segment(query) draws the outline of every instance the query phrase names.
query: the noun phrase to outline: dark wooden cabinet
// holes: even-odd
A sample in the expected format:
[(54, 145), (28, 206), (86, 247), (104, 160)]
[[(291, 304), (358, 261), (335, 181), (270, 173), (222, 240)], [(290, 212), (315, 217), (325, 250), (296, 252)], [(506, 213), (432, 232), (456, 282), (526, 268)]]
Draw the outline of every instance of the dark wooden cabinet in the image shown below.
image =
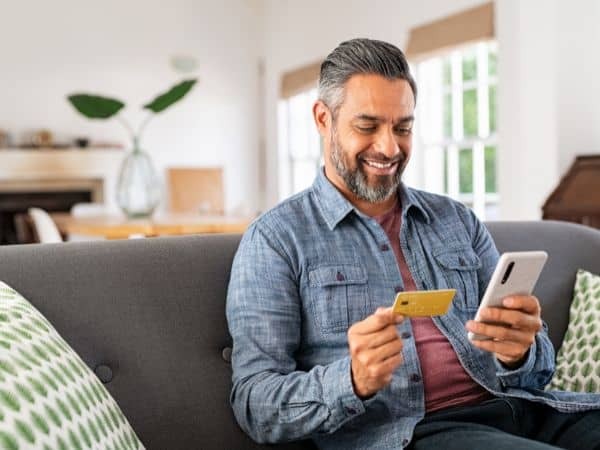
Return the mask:
[(542, 207), (543, 213), (543, 219), (554, 220), (559, 220), (579, 223), (600, 229), (600, 155), (587, 155), (578, 157)]

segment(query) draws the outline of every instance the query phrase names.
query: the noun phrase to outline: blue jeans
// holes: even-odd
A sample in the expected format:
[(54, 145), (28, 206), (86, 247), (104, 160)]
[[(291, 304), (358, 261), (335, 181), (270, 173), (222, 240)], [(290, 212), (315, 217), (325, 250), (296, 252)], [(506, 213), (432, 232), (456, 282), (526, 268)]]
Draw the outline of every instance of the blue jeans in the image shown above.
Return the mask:
[(474, 406), (452, 408), (427, 415), (415, 428), (413, 439), (408, 448), (412, 450), (509, 450), (532, 449), (546, 450), (560, 448), (575, 450), (591, 450), (600, 449), (600, 410), (578, 413), (562, 413), (542, 404), (514, 398), (496, 398)]

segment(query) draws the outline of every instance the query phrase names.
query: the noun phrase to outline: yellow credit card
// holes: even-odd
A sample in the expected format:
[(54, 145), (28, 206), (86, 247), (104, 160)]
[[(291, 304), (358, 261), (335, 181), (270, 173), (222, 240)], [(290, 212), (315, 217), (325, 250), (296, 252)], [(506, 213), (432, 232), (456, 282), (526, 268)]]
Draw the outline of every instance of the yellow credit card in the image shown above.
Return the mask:
[(441, 290), (411, 291), (399, 292), (396, 296), (393, 308), (393, 312), (410, 317), (435, 316), (442, 315), (446, 313), (456, 293), (456, 289), (443, 289)]

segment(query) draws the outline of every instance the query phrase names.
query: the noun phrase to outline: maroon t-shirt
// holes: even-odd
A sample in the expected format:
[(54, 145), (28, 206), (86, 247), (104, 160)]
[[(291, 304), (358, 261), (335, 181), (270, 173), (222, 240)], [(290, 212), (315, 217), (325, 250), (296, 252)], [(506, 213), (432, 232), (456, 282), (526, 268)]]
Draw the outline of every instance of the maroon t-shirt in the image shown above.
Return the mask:
[[(448, 340), (429, 317), (411, 319), (416, 348), (420, 362), (424, 386), (426, 412), (431, 412), (453, 406), (476, 404), (492, 396), (469, 376), (460, 363), (456, 354)], [(401, 229), (402, 213), (400, 201), (394, 207), (384, 215), (373, 217), (381, 226), (388, 236), (398, 264), (404, 285), (404, 291), (417, 290), (415, 282), (409, 269), (402, 251), (399, 238)]]

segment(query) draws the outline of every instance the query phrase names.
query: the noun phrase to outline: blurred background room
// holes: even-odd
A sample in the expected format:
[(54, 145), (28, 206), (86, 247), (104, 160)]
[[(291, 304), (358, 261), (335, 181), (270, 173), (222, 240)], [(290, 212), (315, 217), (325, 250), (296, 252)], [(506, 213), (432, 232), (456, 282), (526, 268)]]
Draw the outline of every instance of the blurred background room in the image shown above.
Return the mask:
[[(561, 219), (600, 227), (600, 61), (597, 50), (600, 39), (600, 3), (594, 0), (497, 0), (492, 2), (472, 0), (373, 0), (367, 3), (355, 0), (173, 0), (167, 3), (154, 0), (57, 1), (51, 2), (2, 0), (0, 112), (0, 244), (42, 241), (48, 228), (55, 226), (54, 240), (99, 239), (197, 233), (242, 232), (253, 218), (286, 197), (309, 186), (322, 162), (321, 146), (311, 115), (320, 61), (341, 41), (360, 36), (389, 41), (406, 51), (419, 87), (413, 156), (404, 180), (411, 186), (449, 195), (469, 205), (484, 220)], [(122, 101), (105, 120), (88, 118), (69, 101), (68, 96), (83, 93)], [(124, 168), (129, 157), (142, 153), (144, 160)], [(176, 88), (193, 79), (185, 92)], [(133, 138), (141, 125), (144, 133)]]

